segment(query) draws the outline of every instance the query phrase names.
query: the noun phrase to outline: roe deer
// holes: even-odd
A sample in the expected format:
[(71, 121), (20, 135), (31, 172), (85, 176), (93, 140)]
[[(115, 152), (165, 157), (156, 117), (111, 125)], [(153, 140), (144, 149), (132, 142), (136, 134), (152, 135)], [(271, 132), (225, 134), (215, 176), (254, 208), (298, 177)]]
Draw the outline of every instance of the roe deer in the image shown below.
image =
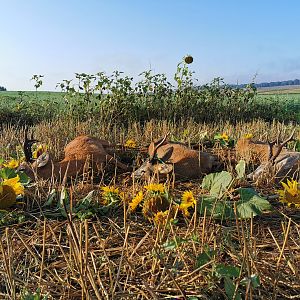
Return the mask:
[[(246, 160), (247, 162), (252, 161), (264, 162), (268, 160), (269, 152), (269, 146), (268, 142), (256, 141), (254, 141), (250, 138), (240, 138), (237, 142), (235, 147), (237, 155), (241, 158)], [(276, 150), (279, 148), (275, 145), (274, 150)], [(286, 149), (282, 149), (282, 153), (283, 153), (287, 150)]]
[(149, 158), (145, 161), (139, 169), (132, 173), (132, 177), (137, 178), (137, 179), (143, 177), (147, 179), (149, 178), (151, 174), (170, 174), (174, 173), (176, 177), (183, 178), (196, 178), (208, 173), (212, 170), (213, 166), (216, 161), (216, 156), (206, 152), (201, 152), (188, 148), (185, 144), (170, 141), (166, 141), (168, 135), (165, 135), (164, 138), (151, 142), (148, 149)]
[(274, 177), (277, 182), (287, 177), (295, 177), (300, 174), (300, 152), (290, 151), (283, 147), (290, 141), (291, 141), (295, 132), (295, 128), (291, 135), (285, 140), (281, 143), (278, 143), (275, 147), (275, 141), (272, 142), (268, 141), (267, 145), (268, 152), (267, 159), (261, 162), (257, 169), (255, 170), (247, 176), (250, 179), (255, 181), (260, 177), (270, 175)]
[(32, 138), (28, 139), (26, 130), (25, 132), (24, 151), (26, 162), (20, 165), (19, 169), (24, 171), (31, 179), (35, 179), (35, 174), (39, 177), (46, 179), (59, 176), (63, 177), (65, 176), (69, 177), (76, 176), (77, 174), (81, 174), (87, 170), (88, 162), (92, 162), (100, 171), (107, 164), (114, 164), (119, 168), (123, 170), (128, 170), (127, 166), (116, 159), (109, 152), (110, 142), (86, 135), (82, 135), (77, 137), (73, 140), (65, 147), (64, 152), (65, 156), (64, 159), (58, 162), (54, 162), (51, 158), (48, 152), (43, 153), (35, 160), (33, 159), (32, 150), (32, 145), (38, 141)]

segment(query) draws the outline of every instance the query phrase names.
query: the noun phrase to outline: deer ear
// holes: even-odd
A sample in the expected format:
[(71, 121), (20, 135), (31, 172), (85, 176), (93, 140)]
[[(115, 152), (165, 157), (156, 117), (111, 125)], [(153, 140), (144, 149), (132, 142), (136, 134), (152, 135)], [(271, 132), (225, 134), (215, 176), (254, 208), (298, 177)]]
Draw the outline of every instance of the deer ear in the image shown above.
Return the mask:
[(48, 162), (50, 157), (48, 152), (45, 152), (39, 156), (36, 160), (36, 164), (37, 168), (39, 168), (45, 166)]
[(171, 164), (159, 164), (158, 168), (158, 172), (161, 174), (167, 174), (173, 171), (173, 165)]

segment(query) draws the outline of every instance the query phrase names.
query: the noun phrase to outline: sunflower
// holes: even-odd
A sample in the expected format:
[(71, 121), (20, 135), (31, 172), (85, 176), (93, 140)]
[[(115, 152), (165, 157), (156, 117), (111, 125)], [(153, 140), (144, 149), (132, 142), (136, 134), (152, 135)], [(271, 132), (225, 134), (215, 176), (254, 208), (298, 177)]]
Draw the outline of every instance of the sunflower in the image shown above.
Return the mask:
[(170, 203), (167, 198), (163, 195), (154, 195), (153, 197), (145, 199), (143, 203), (143, 206), (142, 211), (144, 216), (150, 220), (152, 220), (153, 219), (154, 215), (160, 211), (165, 211), (169, 208), (170, 204)]
[(288, 206), (294, 205), (295, 207), (300, 208), (300, 183), (295, 180), (291, 179), (293, 180), (289, 181), (291, 180), (287, 180), (287, 184), (283, 182), (281, 182), (283, 189), (277, 191), (279, 195), (279, 201), (283, 203), (287, 203)]
[(119, 193), (119, 189), (114, 187), (106, 186), (102, 187), (101, 188), (103, 192), (103, 196), (105, 194), (111, 193), (115, 193), (117, 194)]
[(12, 159), (7, 163), (4, 163), (3, 166), (10, 169), (15, 169), (19, 166), (20, 162), (18, 160)]
[(150, 192), (159, 193), (164, 193), (165, 189), (164, 185), (162, 184), (150, 184), (143, 187), (145, 188), (145, 189)]
[(114, 187), (106, 186), (102, 187), (101, 186), (103, 199), (102, 203), (103, 205), (107, 205), (111, 203), (120, 201), (121, 199), (122, 201), (121, 196), (119, 193), (119, 189)]
[(190, 55), (188, 55), (184, 57), (184, 62), (187, 64), (191, 64), (193, 61), (193, 57)]
[(20, 181), (20, 178), (18, 174), (16, 177), (8, 179), (4, 179), (2, 183), (2, 186), (8, 186), (12, 187), (16, 195), (24, 195), (24, 188)]
[(169, 215), (169, 210), (165, 210), (167, 211), (162, 212), (164, 211), (159, 211), (155, 214), (154, 215), (153, 219), (155, 224), (162, 224), (162, 225), (166, 224), (168, 215)]
[(0, 209), (4, 209), (9, 207), (15, 204), (17, 195), (23, 195), (24, 193), (24, 188), (20, 182), (20, 179), (18, 175), (16, 177), (9, 179), (5, 179), (1, 182), (0, 187)]
[(39, 144), (41, 145), (38, 145), (36, 149), (33, 151), (32, 156), (35, 160), (36, 159), (41, 155), (47, 151), (47, 146), (43, 144)]
[(248, 133), (243, 136), (245, 139), (249, 139), (253, 138), (253, 134), (252, 133)]
[(190, 207), (194, 207), (196, 205), (196, 201), (193, 195), (192, 191), (185, 191), (182, 196), (182, 200), (179, 206), (179, 210), (186, 216), (190, 216), (190, 214), (188, 210)]
[(184, 203), (188, 205), (193, 206), (196, 204), (196, 201), (193, 195), (192, 191), (185, 191), (182, 196), (182, 203)]
[(227, 142), (229, 141), (229, 137), (224, 131), (221, 136), (221, 140), (222, 139)]
[(124, 146), (128, 148), (136, 148), (136, 142), (132, 139), (128, 139), (125, 143), (125, 145)]
[(137, 192), (139, 193), (134, 197), (129, 205), (129, 206), (132, 212), (133, 211), (134, 211), (137, 207), (143, 200), (144, 196), (142, 191), (139, 191), (141, 192)]

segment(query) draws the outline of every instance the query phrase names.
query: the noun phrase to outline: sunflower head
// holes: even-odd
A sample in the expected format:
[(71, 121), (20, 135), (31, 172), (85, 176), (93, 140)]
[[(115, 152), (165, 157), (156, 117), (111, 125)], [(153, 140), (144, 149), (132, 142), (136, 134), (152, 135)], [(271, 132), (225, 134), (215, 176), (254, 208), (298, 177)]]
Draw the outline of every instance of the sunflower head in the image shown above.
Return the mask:
[(169, 207), (170, 204), (167, 198), (162, 195), (154, 195), (153, 197), (145, 199), (143, 203), (143, 207), (142, 211), (145, 217), (149, 218), (147, 219), (152, 219), (156, 213), (157, 213), (160, 211), (166, 211)]
[(17, 196), (19, 195), (23, 195), (24, 193), (24, 188), (20, 182), (20, 179), (18, 175), (16, 177), (8, 179), (4, 179), (0, 184), (0, 209), (4, 209), (9, 207), (15, 204)]
[(124, 146), (128, 148), (136, 148), (137, 145), (136, 144), (135, 140), (131, 139), (128, 139), (125, 143), (125, 145)]
[(179, 206), (179, 210), (184, 214), (182, 215), (188, 216), (186, 217), (190, 216), (189, 208), (192, 207), (192, 208), (196, 205), (196, 201), (193, 195), (192, 191), (185, 191), (182, 196), (182, 200)]
[(283, 189), (277, 191), (279, 195), (279, 201), (283, 203), (285, 203), (289, 206), (295, 205), (293, 206), (300, 208), (300, 183), (295, 180), (291, 179), (293, 180), (287, 180), (287, 183), (281, 182)]
[(32, 153), (32, 157), (35, 159), (36, 159), (41, 155), (46, 152), (47, 152), (47, 147), (48, 149), (47, 145), (41, 144), (37, 146)]
[(150, 184), (143, 187), (149, 192), (155, 193), (157, 194), (161, 193), (161, 194), (165, 192), (165, 188), (163, 184)]
[(253, 134), (252, 133), (248, 133), (244, 135), (243, 138), (248, 139), (252, 139), (253, 138)]
[(120, 201), (121, 200), (122, 200), (121, 196), (119, 192), (119, 189), (115, 187), (111, 186), (103, 186), (105, 187), (101, 187), (102, 191), (102, 197), (103, 199), (102, 204), (105, 205), (111, 204), (111, 203)]
[(222, 139), (227, 142), (229, 141), (229, 137), (224, 131), (221, 136), (221, 140)]
[(190, 55), (188, 55), (184, 57), (184, 62), (187, 64), (191, 64), (193, 61), (193, 57)]
[(129, 206), (132, 212), (133, 211), (134, 211), (141, 202), (143, 201), (144, 197), (143, 192), (141, 191), (139, 191), (137, 195), (133, 198), (129, 205)]
[(3, 163), (3, 166), (10, 169), (17, 169), (15, 168), (19, 167), (20, 163), (19, 160), (13, 159), (12, 158), (9, 162), (5, 163)]
[(164, 211), (158, 211), (158, 212), (154, 214), (153, 220), (155, 224), (160, 225), (158, 224), (164, 225), (166, 224), (169, 213), (169, 210), (165, 210), (167, 211), (162, 212)]

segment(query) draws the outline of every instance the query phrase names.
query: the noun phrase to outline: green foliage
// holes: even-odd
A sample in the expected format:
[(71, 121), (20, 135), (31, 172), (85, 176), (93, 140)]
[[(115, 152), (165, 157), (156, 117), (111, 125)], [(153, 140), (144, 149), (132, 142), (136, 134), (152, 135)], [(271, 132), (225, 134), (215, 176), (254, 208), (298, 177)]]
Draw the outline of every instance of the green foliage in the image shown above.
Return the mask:
[(233, 178), (229, 172), (225, 171), (218, 173), (213, 173), (205, 176), (202, 183), (202, 188), (209, 191), (209, 195), (201, 195), (199, 205), (197, 206), (198, 212), (202, 215), (205, 213), (218, 219), (233, 219), (236, 217), (243, 219), (250, 218), (262, 214), (263, 211), (267, 210), (271, 210), (272, 207), (267, 200), (259, 196), (253, 188), (238, 188), (232, 192), (230, 192), (239, 196), (240, 200), (236, 201), (231, 200), (227, 195), (227, 191), (232, 187), (237, 180), (243, 178), (245, 174), (245, 161), (240, 161), (236, 167), (237, 177)]
[(237, 173), (237, 177), (235, 178), (240, 179), (241, 179), (245, 177), (246, 165), (246, 164), (245, 160), (240, 160), (238, 164), (236, 165), (235, 169)]
[(41, 295), (41, 293), (40, 288), (38, 288), (35, 293), (30, 292), (32, 291), (27, 291), (23, 292), (21, 296), (21, 300), (47, 300), (48, 298), (48, 296), (46, 295)]
[(211, 261), (216, 254), (216, 251), (211, 249), (206, 245), (205, 249), (202, 253), (197, 256), (196, 261), (196, 268), (202, 267), (202, 266)]
[[(112, 201), (109, 201), (107, 205), (101, 204), (94, 196), (95, 192), (96, 191), (92, 190), (82, 199), (76, 202), (76, 203), (72, 208), (72, 212), (73, 216), (81, 220), (88, 219), (96, 216), (102, 216), (107, 215), (115, 208), (119, 205), (119, 201), (116, 201), (116, 199), (112, 199)], [(70, 199), (67, 191), (64, 187), (58, 195), (57, 191), (54, 189), (52, 189), (46, 201), (42, 207), (46, 210), (43, 212), (45, 216), (52, 218), (56, 217), (61, 218), (67, 218), (67, 216), (71, 211)]]
[(205, 176), (202, 182), (202, 188), (210, 191), (210, 195), (218, 197), (224, 193), (224, 192), (232, 181), (232, 176), (229, 172), (223, 171), (219, 173), (212, 173)]
[(5, 168), (1, 168), (0, 171), (0, 178), (7, 179), (14, 178), (18, 175), (22, 184), (23, 185), (27, 185), (30, 181), (30, 179), (24, 172), (20, 171), (16, 171), (15, 169)]
[(240, 273), (240, 268), (234, 266), (221, 264), (217, 264), (215, 268), (216, 275), (220, 277), (226, 277), (235, 278), (239, 277)]
[(165, 251), (170, 251), (175, 249), (179, 247), (182, 243), (185, 243), (189, 240), (181, 238), (177, 236), (175, 236), (174, 239), (168, 240), (163, 244), (163, 247)]
[(34, 86), (37, 92), (38, 88), (40, 88), (41, 87), (43, 83), (42, 78), (45, 76), (43, 75), (33, 75), (31, 79), (32, 80), (35, 82), (34, 85)]
[(237, 201), (236, 204), (237, 213), (238, 217), (243, 218), (251, 218), (251, 216), (261, 215), (263, 211), (267, 210), (271, 210), (272, 208), (271, 204), (265, 199), (259, 196), (255, 190), (251, 188), (239, 188), (238, 190), (241, 200)]
[[(67, 116), (78, 119), (83, 120), (93, 117), (100, 117), (102, 121), (118, 123), (137, 122), (144, 122), (152, 119), (177, 121), (184, 119), (192, 119), (197, 122), (215, 122), (221, 119), (236, 122), (242, 120), (247, 121), (259, 118), (269, 121), (274, 119), (296, 121), (300, 117), (295, 108), (300, 102), (298, 98), (289, 102), (260, 95), (256, 95), (256, 88), (252, 83), (242, 88), (226, 85), (222, 78), (216, 78), (210, 83), (199, 86), (195, 85), (196, 80), (193, 76), (194, 72), (189, 69), (189, 64), (192, 60), (192, 56), (186, 56), (178, 65), (174, 76), (177, 86), (173, 86), (168, 80), (165, 74), (155, 74), (150, 70), (141, 73), (137, 82), (131, 77), (124, 75), (123, 72), (115, 71), (110, 75), (100, 72), (93, 74), (75, 73), (75, 78), (62, 80), (57, 86), (63, 93), (56, 93), (36, 92), (43, 84), (43, 75), (33, 75), (34, 86), (36, 90), (35, 94), (28, 92), (9, 93), (1, 92), (0, 111), (0, 123), (4, 122), (34, 124), (46, 119), (53, 119)], [(235, 141), (219, 139), (220, 144), (231, 147)], [(296, 104), (291, 106), (286, 103)]]
[(20, 211), (10, 211), (0, 210), (0, 226), (9, 226), (9, 225), (21, 223), (25, 221), (25, 217), (24, 212)]

